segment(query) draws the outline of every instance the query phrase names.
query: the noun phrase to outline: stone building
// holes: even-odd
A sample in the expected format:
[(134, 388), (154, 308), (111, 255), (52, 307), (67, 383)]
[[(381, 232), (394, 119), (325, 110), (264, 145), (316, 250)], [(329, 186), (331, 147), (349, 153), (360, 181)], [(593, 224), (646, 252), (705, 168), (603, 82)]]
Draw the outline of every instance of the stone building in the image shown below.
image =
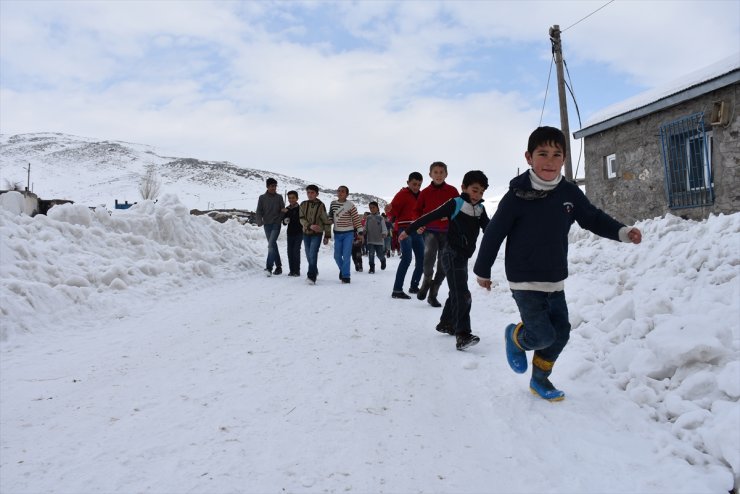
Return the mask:
[(585, 193), (593, 203), (627, 224), (639, 220), (663, 216), (667, 213), (686, 218), (702, 219), (711, 214), (740, 212), (740, 53), (677, 81), (669, 88), (643, 94), (607, 109), (574, 134), (574, 138), (583, 138), (585, 153)]

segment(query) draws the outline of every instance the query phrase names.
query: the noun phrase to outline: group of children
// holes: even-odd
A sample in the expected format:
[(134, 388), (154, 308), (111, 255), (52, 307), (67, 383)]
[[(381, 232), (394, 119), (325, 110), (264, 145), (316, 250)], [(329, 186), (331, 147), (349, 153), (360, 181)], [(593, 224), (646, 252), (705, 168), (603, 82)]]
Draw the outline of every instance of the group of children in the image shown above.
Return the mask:
[[(515, 373), (525, 373), (528, 367), (526, 351), (533, 351), (530, 389), (535, 395), (550, 401), (561, 401), (565, 395), (549, 381), (554, 364), (567, 343), (571, 329), (563, 284), (567, 276), (568, 231), (574, 222), (597, 235), (617, 241), (639, 244), (642, 238), (641, 230), (624, 225), (590, 203), (579, 187), (561, 176), (567, 148), (565, 135), (555, 127), (539, 127), (530, 135), (524, 156), (530, 168), (512, 180), (493, 217), (489, 219), (482, 202), (489, 184), (485, 174), (477, 169), (464, 174), (460, 193), (445, 182), (448, 167), (442, 162), (431, 163), (429, 175), (433, 182), (422, 191), (423, 176), (418, 172), (410, 173), (406, 186), (399, 191), (385, 209), (387, 216), (394, 217), (401, 253), (391, 296), (395, 299), (411, 299), (402, 289), (413, 256), (415, 263), (408, 291), (435, 307), (442, 306), (436, 298), (440, 285), (446, 278), (449, 290), (436, 330), (456, 337), (456, 349), (464, 350), (478, 343), (480, 338), (472, 333), (470, 314), (472, 300), (468, 285), (468, 261), (475, 253), (479, 232), (484, 232), (473, 270), (478, 286), (491, 290), (491, 268), (505, 239), (505, 273), (522, 321), (507, 326), (504, 331), (505, 349), (508, 364)], [(388, 232), (375, 203), (363, 227), (355, 206), (347, 199), (348, 189), (344, 186), (327, 213), (317, 198), (318, 187), (308, 186), (308, 198), (299, 207), (298, 219), (305, 235), (328, 243), (333, 222), (335, 233), (335, 256), (342, 282), (349, 283), (350, 236), (366, 234), (375, 246)], [(278, 262), (274, 275), (280, 269), (274, 230), (264, 220), (265, 232), (268, 242), (267, 272), (272, 270), (272, 262)], [(316, 255), (309, 255), (309, 243), (304, 238), (310, 280), (316, 280)], [(261, 195), (258, 207), (264, 202), (265, 206), (258, 216), (260, 222), (275, 211)], [(290, 191), (288, 211), (293, 203), (297, 204), (297, 193), (292, 201)], [(384, 269), (386, 258), (375, 250)], [(374, 273), (374, 261), (370, 256), (370, 270)], [(290, 218), (288, 235), (290, 256)]]

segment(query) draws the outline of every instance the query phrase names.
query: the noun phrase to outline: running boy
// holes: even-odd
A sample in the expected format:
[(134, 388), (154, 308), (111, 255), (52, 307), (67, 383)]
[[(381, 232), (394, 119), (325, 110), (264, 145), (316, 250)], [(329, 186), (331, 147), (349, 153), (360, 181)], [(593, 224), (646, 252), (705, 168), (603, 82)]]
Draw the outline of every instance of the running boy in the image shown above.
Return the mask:
[(474, 269), (479, 286), (491, 290), (491, 269), (502, 243), (506, 238), (505, 269), (511, 292), (520, 312), (521, 323), (508, 325), (505, 331), (506, 354), (509, 365), (517, 373), (525, 373), (528, 365), (525, 351), (534, 350), (530, 388), (533, 393), (547, 400), (558, 401), (564, 399), (564, 393), (553, 386), (549, 379), (553, 366), (569, 339), (570, 327), (563, 283), (567, 276), (568, 231), (575, 220), (582, 227), (600, 236), (624, 242), (639, 244), (642, 236), (639, 229), (623, 225), (590, 203), (578, 186), (563, 179), (561, 174), (566, 152), (566, 138), (559, 129), (551, 127), (539, 127), (530, 135), (525, 157), (531, 169), (511, 180), (509, 190), (502, 199), (483, 237)]
[(489, 222), (482, 200), (484, 192), (488, 187), (488, 179), (482, 171), (468, 171), (464, 176), (460, 196), (450, 199), (435, 210), (419, 218), (408, 226), (398, 237), (402, 241), (407, 236), (426, 224), (441, 218), (449, 218), (448, 240), (442, 252), (442, 266), (446, 274), (449, 290), (439, 323), (436, 327), (437, 331), (456, 336), (456, 350), (463, 350), (478, 343), (481, 338), (471, 333), (470, 314), (472, 300), (468, 285), (468, 262), (475, 250), (479, 231), (484, 230)]
[[(438, 291), (445, 277), (444, 269), (442, 267), (442, 253), (446, 242), (449, 222), (447, 217), (443, 217), (430, 223), (423, 229), (424, 249), (424, 259), (423, 264), (424, 278), (416, 297), (420, 300), (427, 298), (427, 302), (434, 307), (442, 307), (437, 298)], [(421, 216), (430, 212), (442, 205), (448, 200), (458, 196), (458, 190), (445, 182), (448, 175), (447, 164), (438, 161), (431, 164), (429, 174), (432, 182), (420, 192), (417, 202), (417, 215)], [(435, 272), (435, 262), (437, 267)]]

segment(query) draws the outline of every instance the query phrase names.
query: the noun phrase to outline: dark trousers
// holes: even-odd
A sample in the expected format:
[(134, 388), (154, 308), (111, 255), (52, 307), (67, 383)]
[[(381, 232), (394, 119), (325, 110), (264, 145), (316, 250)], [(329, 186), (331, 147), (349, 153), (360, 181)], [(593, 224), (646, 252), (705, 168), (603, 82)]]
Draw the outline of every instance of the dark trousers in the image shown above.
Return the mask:
[(525, 350), (535, 350), (535, 354), (549, 362), (555, 362), (569, 340), (571, 326), (569, 322), (568, 311), (564, 291), (552, 292), (545, 292), (522, 290), (512, 290), (512, 295), (518, 306), (523, 324), (523, 328), (519, 331), (517, 339)]
[(287, 234), (287, 247), (289, 270), (290, 273), (300, 274), (300, 263), (301, 247), (303, 238), (303, 234), (300, 232), (296, 234)]
[[(446, 244), (447, 232), (425, 231), (423, 234), (425, 250), (424, 251), (424, 278), (431, 280), (434, 276), (434, 282), (440, 286), (445, 276), (442, 266), (442, 254)], [(435, 271), (435, 262), (436, 264), (436, 274)]]
[(465, 335), (471, 333), (470, 312), (472, 303), (471, 294), (468, 288), (468, 258), (464, 255), (458, 253), (447, 246), (442, 252), (442, 266), (446, 275), (449, 291), (443, 310), (440, 321), (452, 324), (456, 335)]

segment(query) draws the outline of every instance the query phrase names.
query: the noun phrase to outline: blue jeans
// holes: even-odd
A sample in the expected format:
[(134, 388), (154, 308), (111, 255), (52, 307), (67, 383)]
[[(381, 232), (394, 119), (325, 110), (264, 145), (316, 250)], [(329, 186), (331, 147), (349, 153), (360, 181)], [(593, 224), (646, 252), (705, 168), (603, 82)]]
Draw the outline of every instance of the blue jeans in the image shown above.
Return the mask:
[(415, 267), (412, 275), (410, 287), (417, 288), (423, 272), (424, 242), (422, 236), (416, 232), (412, 232), (407, 238), (400, 242), (401, 258), (396, 275), (393, 291), (398, 292), (403, 290), (403, 286), (406, 274), (411, 262), (412, 254), (415, 259)]
[(334, 231), (334, 259), (340, 271), (341, 278), (350, 278), (351, 274), (350, 268), (352, 260), (352, 247), (354, 239), (354, 231), (342, 232), (338, 232)]
[(317, 264), (318, 252), (322, 242), (322, 237), (321, 233), (316, 235), (304, 235), (303, 240), (304, 248), (308, 266), (307, 277), (315, 278), (318, 274)]
[(299, 232), (300, 233), (287, 235), (287, 239), (288, 261), (290, 273), (295, 274), (300, 274), (300, 254), (303, 234)]
[(367, 247), (368, 251), (369, 263), (370, 268), (374, 270), (375, 262), (375, 255), (377, 254), (379, 260), (382, 267), (385, 267), (386, 260), (385, 255), (385, 249), (384, 245), (372, 244), (368, 244)]
[(470, 313), (472, 302), (471, 293), (468, 288), (468, 258), (449, 248), (444, 248), (442, 252), (441, 263), (446, 276), (449, 289), (448, 297), (445, 302), (440, 321), (451, 323), (455, 331), (455, 335), (465, 335), (471, 333)]
[(535, 350), (535, 354), (549, 362), (555, 362), (569, 340), (571, 326), (569, 322), (568, 311), (564, 291), (552, 292), (545, 292), (522, 290), (512, 290), (512, 295), (518, 306), (523, 324), (523, 328), (518, 332), (518, 341), (525, 350)]
[(266, 269), (272, 270), (273, 266), (282, 267), (282, 264), (278, 248), (277, 241), (281, 228), (281, 223), (276, 223), (274, 224), (266, 224), (263, 226), (268, 243), (268, 252), (266, 264)]

